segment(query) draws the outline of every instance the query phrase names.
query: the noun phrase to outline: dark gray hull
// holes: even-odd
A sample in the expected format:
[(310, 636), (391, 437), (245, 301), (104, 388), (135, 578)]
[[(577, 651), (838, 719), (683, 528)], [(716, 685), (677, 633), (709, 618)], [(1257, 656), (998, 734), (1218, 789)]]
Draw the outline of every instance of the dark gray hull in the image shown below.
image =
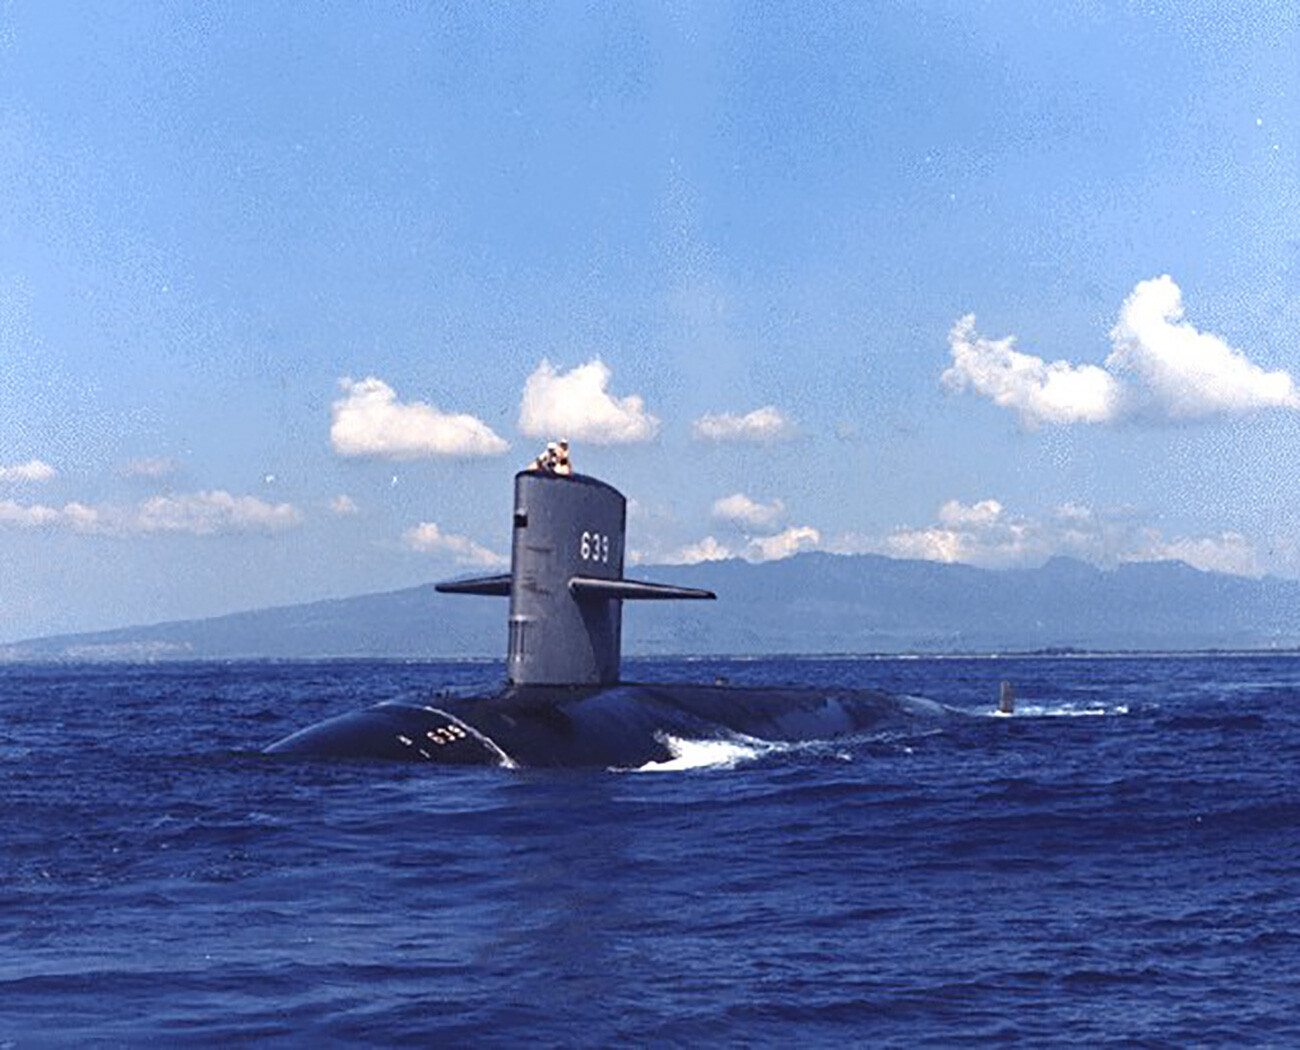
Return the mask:
[(931, 702), (868, 690), (821, 690), (805, 688), (757, 688), (679, 684), (622, 684), (603, 688), (514, 687), (488, 698), (440, 697), (427, 705), (391, 702), (318, 723), (271, 745), (268, 752), (316, 758), (381, 759), (434, 763), (543, 767), (634, 768), (672, 758), (666, 738), (699, 740), (742, 736), (775, 742), (808, 742), (855, 736), (944, 716), (945, 709)]
[(511, 573), (443, 583), (437, 589), (450, 593), (509, 597), (506, 688), (487, 698), (439, 697), (428, 704), (391, 702), (319, 723), (271, 745), (274, 753), (326, 758), (410, 760), (442, 764), (490, 764), (510, 766), (635, 768), (673, 758), (669, 740), (713, 740), (739, 736), (774, 742), (822, 741), (876, 731), (901, 720), (941, 714), (939, 706), (874, 691), (620, 683), (621, 609), (626, 600), (712, 600), (714, 592), (625, 579), (623, 573), (626, 500), (615, 488), (597, 479), (544, 467), (540, 461), (515, 476)]

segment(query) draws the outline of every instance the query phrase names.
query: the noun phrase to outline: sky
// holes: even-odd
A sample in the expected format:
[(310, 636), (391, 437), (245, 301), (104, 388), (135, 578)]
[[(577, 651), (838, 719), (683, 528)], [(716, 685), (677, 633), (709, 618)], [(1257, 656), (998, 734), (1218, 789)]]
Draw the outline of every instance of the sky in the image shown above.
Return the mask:
[(1300, 577), (1300, 9), (1290, 4), (1129, 3), (625, 4), (68, 3), (0, 0), (0, 642), (405, 587), (503, 565), (509, 549), (511, 478), (551, 440), (569, 438), (576, 470), (609, 480), (629, 496), (628, 560), (652, 565), (739, 556), (756, 562), (813, 549), (1018, 568), (1069, 555), (1102, 567), (1175, 557), (1207, 571)]

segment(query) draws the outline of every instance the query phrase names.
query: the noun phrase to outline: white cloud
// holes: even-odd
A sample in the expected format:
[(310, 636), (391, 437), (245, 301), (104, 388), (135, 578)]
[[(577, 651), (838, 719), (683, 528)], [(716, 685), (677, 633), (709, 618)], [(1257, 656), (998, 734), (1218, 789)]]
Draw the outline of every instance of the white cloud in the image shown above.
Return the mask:
[(1179, 538), (1166, 542), (1156, 530), (1150, 530), (1148, 547), (1133, 552), (1125, 561), (1178, 560), (1203, 571), (1258, 578), (1265, 574), (1259, 554), (1245, 537), (1235, 532), (1224, 532), (1214, 536)]
[(1214, 334), (1204, 333), (1185, 321), (1181, 290), (1168, 275), (1139, 283), (1122, 305), (1118, 322), (1110, 333), (1113, 349), (1105, 364), (1113, 373), (1133, 375), (1157, 410), (1173, 419), (1201, 417), (1221, 413), (1243, 413), (1262, 408), (1300, 408), (1300, 397), (1289, 374), (1281, 370), (1266, 372)]
[(236, 497), (223, 490), (172, 496), (157, 496), (139, 503), (129, 530), (140, 532), (182, 532), (197, 535), (254, 531), (271, 532), (280, 531), (301, 523), (301, 513), (289, 503), (272, 504), (251, 496)]
[(794, 428), (790, 420), (774, 406), (769, 405), (754, 410), (742, 416), (731, 414), (706, 414), (694, 422), (693, 429), (696, 438), (715, 441), (735, 441), (759, 443), (769, 443), (793, 436)]
[(893, 557), (948, 563), (968, 561), (970, 557), (963, 549), (962, 536), (954, 530), (934, 527), (923, 529), (901, 529), (890, 535), (884, 543), (885, 550)]
[(821, 536), (818, 530), (810, 526), (793, 526), (775, 535), (752, 538), (749, 542), (746, 554), (747, 559), (753, 561), (766, 561), (783, 559), (805, 550), (816, 549), (821, 543)]
[(355, 502), (351, 497), (345, 494), (340, 494), (333, 497), (329, 504), (330, 511), (336, 515), (343, 516), (355, 515), (359, 512), (359, 508)]
[(1056, 555), (1077, 558), (1103, 568), (1113, 568), (1122, 563), (1177, 559), (1202, 570), (1256, 577), (1264, 574), (1262, 559), (1250, 542), (1237, 532), (1168, 538), (1158, 529), (1140, 524), (1129, 510), (1102, 512), (1077, 504), (1064, 504), (1042, 519), (1010, 514), (996, 499), (966, 505), (954, 500), (940, 507), (937, 523), (928, 527), (899, 529), (879, 540), (858, 536), (843, 537), (833, 548), (840, 551), (884, 553), (892, 556), (993, 568), (1033, 567)]
[(347, 456), (366, 456), (402, 459), (443, 456), (475, 456), (499, 454), (507, 450), (508, 444), (481, 421), (470, 415), (445, 413), (423, 402), (400, 403), (393, 388), (373, 376), (357, 382), (346, 377), (338, 382), (346, 396), (334, 402), (332, 408), (331, 442), (336, 453)]
[(457, 564), (484, 567), (501, 567), (509, 564), (507, 558), (484, 547), (464, 536), (443, 532), (435, 522), (423, 522), (403, 532), (403, 541), (408, 548), (421, 552), (451, 555)]
[(1023, 425), (1032, 428), (1044, 423), (1106, 422), (1115, 418), (1120, 400), (1120, 386), (1111, 374), (1096, 366), (1074, 366), (1062, 360), (1047, 364), (1041, 358), (1016, 351), (1014, 336), (992, 341), (981, 337), (974, 330), (974, 315), (966, 315), (955, 324), (949, 334), (949, 345), (953, 363), (941, 376), (941, 382), (954, 392), (970, 389), (993, 400), (998, 406), (1018, 411)]
[(947, 525), (976, 524), (976, 525), (989, 524), (996, 521), (1002, 516), (1003, 506), (998, 500), (986, 499), (971, 505), (965, 505), (957, 500), (950, 500), (943, 504), (939, 511), (939, 520)]
[(607, 389), (612, 372), (600, 359), (594, 359), (565, 373), (558, 373), (548, 360), (544, 359), (526, 381), (521, 401), (519, 428), (524, 435), (537, 438), (568, 438), (599, 444), (618, 444), (650, 441), (658, 431), (660, 420), (646, 411), (642, 398), (634, 394), (619, 398), (610, 394)]
[(1217, 336), (1201, 332), (1185, 320), (1181, 291), (1168, 274), (1138, 283), (1120, 308), (1119, 320), (1110, 332), (1112, 350), (1103, 367), (1056, 361), (1048, 365), (1042, 358), (1014, 350), (1014, 336), (992, 341), (975, 333), (973, 314), (961, 318), (948, 334), (952, 364), (941, 376), (942, 383), (955, 392), (969, 389), (1019, 413), (1022, 423), (1031, 429), (1041, 424), (1105, 423), (1129, 416), (1174, 420), (1243, 413), (1266, 408), (1300, 409), (1300, 395), (1288, 372), (1263, 370)]
[(122, 476), (129, 478), (137, 478), (160, 479), (176, 473), (179, 468), (175, 460), (163, 457), (149, 457), (131, 460), (122, 469)]
[[(817, 548), (821, 543), (821, 533), (811, 526), (793, 526), (777, 534), (750, 538), (743, 547), (736, 548), (719, 541), (710, 534), (698, 542), (684, 546), (654, 560), (667, 564), (692, 564), (741, 557), (750, 562), (779, 560), (803, 551)], [(640, 552), (639, 561), (651, 560), (649, 555)]]
[[(965, 563), (989, 567), (1008, 567), (1046, 558), (1048, 552), (1040, 546), (1041, 537), (1027, 522), (1007, 515), (1002, 504), (992, 498), (967, 505), (957, 500), (949, 500), (939, 508), (937, 524), (928, 527), (899, 529), (875, 544), (855, 537), (857, 548), (898, 557), (952, 563)], [(840, 544), (837, 549), (852, 549), (855, 544)]]
[(133, 507), (93, 506), (70, 501), (60, 508), (36, 504), (23, 505), (10, 500), (0, 501), (0, 524), (17, 527), (63, 529), (82, 534), (124, 537), (166, 533), (185, 533), (198, 536), (235, 533), (283, 531), (300, 523), (303, 517), (291, 503), (271, 504), (250, 496), (236, 497), (222, 490), (172, 496), (160, 496), (142, 501)]
[(42, 482), (47, 481), (55, 477), (57, 472), (52, 466), (40, 460), (33, 458), (25, 463), (8, 466), (0, 466), (0, 482)]
[(0, 500), (0, 525), (6, 525), (25, 528), (38, 528), (59, 524), (62, 520), (62, 515), (58, 509), (38, 504), (24, 505), (11, 500)]
[(665, 564), (678, 564), (691, 565), (703, 562), (724, 560), (738, 556), (735, 552), (711, 535), (696, 543), (687, 545), (658, 559)]
[(780, 519), (784, 511), (784, 504), (778, 499), (766, 504), (756, 502), (743, 493), (736, 493), (713, 502), (712, 513), (714, 518), (744, 527), (761, 529), (771, 527)]

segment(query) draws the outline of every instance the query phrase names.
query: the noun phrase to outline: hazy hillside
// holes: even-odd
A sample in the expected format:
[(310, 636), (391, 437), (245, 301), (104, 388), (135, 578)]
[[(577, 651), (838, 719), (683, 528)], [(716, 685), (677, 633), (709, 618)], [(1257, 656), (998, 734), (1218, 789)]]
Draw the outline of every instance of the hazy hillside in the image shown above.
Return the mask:
[[(642, 654), (1019, 650), (1059, 647), (1122, 649), (1288, 647), (1300, 644), (1300, 583), (1273, 579), (1255, 580), (1199, 572), (1179, 562), (1132, 564), (1107, 573), (1070, 559), (1055, 559), (1035, 570), (996, 571), (878, 557), (812, 553), (758, 565), (736, 560), (685, 567), (636, 567), (629, 576), (715, 589), (720, 601), (628, 603), (625, 607), (625, 654)], [(0, 657), (10, 659), (308, 657), (331, 656), (500, 656), (505, 646), (506, 599), (439, 595), (428, 584), (403, 590), (197, 620), (37, 639), (0, 648)]]

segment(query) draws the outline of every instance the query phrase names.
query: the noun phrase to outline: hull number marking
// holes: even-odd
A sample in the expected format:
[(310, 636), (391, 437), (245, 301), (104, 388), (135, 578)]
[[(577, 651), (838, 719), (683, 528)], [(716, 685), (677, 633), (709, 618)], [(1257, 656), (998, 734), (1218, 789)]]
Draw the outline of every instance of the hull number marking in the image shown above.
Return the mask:
[(608, 534), (584, 531), (581, 535), (579, 550), (582, 560), (587, 561), (607, 563), (609, 559), (610, 545), (610, 538)]
[(426, 732), (426, 737), (436, 745), (441, 746), (466, 738), (467, 734), (463, 728), (453, 723), (440, 726)]

